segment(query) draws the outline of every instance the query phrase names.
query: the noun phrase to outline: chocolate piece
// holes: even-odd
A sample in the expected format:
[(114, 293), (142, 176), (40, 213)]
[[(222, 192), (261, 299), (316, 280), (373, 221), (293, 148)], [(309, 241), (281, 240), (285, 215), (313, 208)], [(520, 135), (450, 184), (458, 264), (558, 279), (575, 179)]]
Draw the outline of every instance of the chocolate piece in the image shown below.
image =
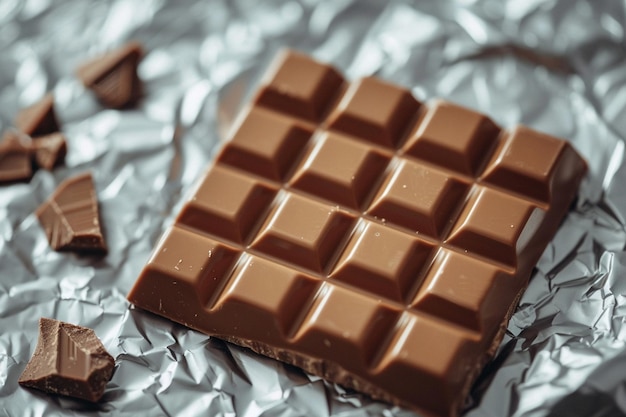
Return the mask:
[(0, 144), (0, 183), (9, 183), (28, 180), (32, 177), (31, 156), (30, 138), (16, 131), (10, 130), (5, 133)]
[(407, 405), (429, 415), (457, 415), (475, 377), (498, 346), (510, 317), (535, 265), (570, 206), (587, 166), (567, 142), (520, 127), (505, 132), (485, 116), (444, 101), (422, 107), (405, 89), (371, 78), (354, 82), (339, 98), (333, 96), (343, 83), (334, 69), (296, 53), (281, 54), (232, 140), (227, 142), (172, 226), (164, 234), (128, 296), (130, 302), (175, 321), (295, 365), (317, 375), (393, 403)]
[[(425, 112), (422, 123), (417, 124), (404, 149), (408, 154), (424, 160), (433, 162), (444, 167), (473, 177), (481, 167), (484, 162), (483, 156), (489, 154), (492, 147), (496, 140), (500, 130), (490, 119), (485, 116), (453, 104), (442, 102), (436, 102)], [(463, 127), (463, 131), (457, 128), (458, 124)]]
[(343, 97), (330, 116), (328, 121), (330, 129), (344, 132), (381, 145), (391, 147), (395, 146), (404, 133), (411, 120), (416, 116), (416, 112), (420, 104), (408, 91), (377, 79), (369, 77), (354, 82), (348, 89)]
[(115, 364), (114, 359), (106, 350), (92, 329), (71, 324), (47, 318), (41, 318), (39, 322), (39, 341), (32, 357), (18, 381), (23, 386), (38, 389), (47, 393), (64, 395), (93, 402), (97, 402), (103, 396), (107, 382), (111, 379)]
[[(250, 171), (262, 176), (277, 180), (282, 179), (287, 173), (293, 161), (302, 150), (312, 133), (310, 129), (295, 125), (288, 120), (274, 115), (262, 109), (253, 109), (231, 141), (231, 146), (224, 150), (221, 158), (223, 162), (233, 165), (242, 164)], [(263, 141), (259, 141), (259, 131), (268, 132)]]
[(47, 170), (51, 170), (55, 167), (63, 163), (67, 150), (66, 140), (63, 134), (57, 132), (52, 134), (35, 138), (32, 142), (34, 154), (34, 161), (36, 166)]
[(119, 109), (133, 106), (140, 99), (142, 92), (142, 85), (137, 73), (137, 68), (143, 54), (141, 46), (138, 42), (131, 42), (121, 47), (104, 54), (85, 63), (78, 68), (76, 73), (86, 87), (92, 89), (101, 103), (108, 108)]
[(54, 100), (53, 95), (49, 93), (36, 103), (20, 111), (15, 118), (15, 125), (17, 129), (32, 137), (40, 136), (57, 132), (60, 130), (54, 109)]
[[(310, 57), (294, 52), (288, 54), (281, 54), (274, 64), (275, 70), (270, 72), (259, 92), (257, 99), (259, 104), (270, 108), (279, 107), (287, 114), (306, 119), (313, 122), (320, 121), (329, 107), (329, 103), (341, 90), (343, 83), (343, 78), (335, 69), (329, 66), (318, 66)], [(306, 73), (307, 77), (301, 77), (300, 73)]]
[(105, 253), (107, 249), (101, 229), (99, 219), (98, 202), (91, 174), (87, 173), (67, 179), (61, 183), (49, 199), (37, 209), (36, 214), (48, 238), (50, 245), (54, 250), (84, 252), (99, 254)]

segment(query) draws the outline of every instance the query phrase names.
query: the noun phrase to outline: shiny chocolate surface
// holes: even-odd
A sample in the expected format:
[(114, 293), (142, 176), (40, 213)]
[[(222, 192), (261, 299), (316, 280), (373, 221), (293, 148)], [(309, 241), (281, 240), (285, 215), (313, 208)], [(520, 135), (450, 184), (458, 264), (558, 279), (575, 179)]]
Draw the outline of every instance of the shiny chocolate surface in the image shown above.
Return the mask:
[[(338, 86), (335, 69), (293, 52), (281, 53), (237, 131), (225, 145), (174, 224), (163, 236), (127, 298), (136, 305), (207, 333), (246, 345), (293, 363), (321, 360), (324, 368), (305, 367), (309, 371), (386, 400), (408, 405), (431, 415), (456, 415), (474, 379), (502, 337), (502, 330), (537, 261), (567, 211), (587, 166), (567, 142), (524, 128), (503, 131), (487, 117), (448, 102), (420, 105), (407, 90), (370, 78), (353, 82), (337, 98), (327, 99), (335, 89), (320, 80), (330, 76)], [(310, 124), (322, 115), (329, 115), (324, 120)]]
[(37, 209), (36, 214), (52, 248), (58, 251), (75, 251), (81, 253), (106, 254), (107, 248), (100, 223), (98, 201), (91, 173), (85, 173), (67, 179), (61, 183), (52, 195)]
[(107, 384), (113, 374), (115, 363), (114, 359), (106, 350), (92, 329), (48, 318), (41, 318), (39, 322), (39, 338), (35, 351), (19, 379), (20, 385), (40, 390), (50, 394), (57, 394), (94, 402), (98, 402), (104, 393)]

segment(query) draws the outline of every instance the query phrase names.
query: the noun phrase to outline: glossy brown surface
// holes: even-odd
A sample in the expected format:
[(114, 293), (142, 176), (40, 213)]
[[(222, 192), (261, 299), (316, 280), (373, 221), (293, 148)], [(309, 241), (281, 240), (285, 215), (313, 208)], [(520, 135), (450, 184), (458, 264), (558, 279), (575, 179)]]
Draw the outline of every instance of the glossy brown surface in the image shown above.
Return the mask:
[(260, 182), (253, 177), (244, 175), (233, 170), (224, 168), (218, 166), (207, 175), (199, 185), (193, 197), (180, 213), (179, 217), (181, 222), (198, 230), (214, 234), (222, 238), (234, 241), (238, 243), (244, 243), (252, 228), (274, 198), (277, 189)]
[[(344, 81), (341, 75), (333, 68), (329, 66), (319, 65), (311, 58), (305, 55), (293, 52), (287, 55), (282, 53), (274, 63), (274, 70), (269, 72), (260, 89), (257, 99), (259, 105), (271, 108), (280, 108), (282, 112), (314, 122), (320, 121), (325, 114), (331, 101), (339, 94)], [(307, 73), (307, 77), (301, 77), (302, 73)]]
[(113, 358), (106, 350), (92, 329), (87, 328), (46, 318), (41, 318), (39, 324), (39, 339), (34, 353), (19, 379), (20, 385), (41, 390), (47, 393), (64, 395), (93, 402), (97, 402), (103, 395), (106, 385), (112, 376), (115, 363)]
[(402, 137), (405, 130), (416, 114), (420, 104), (413, 97), (410, 92), (375, 78), (367, 77), (352, 83), (330, 116), (328, 122), (331, 129), (336, 130), (388, 147), (394, 147)]
[(82, 81), (84, 85), (92, 90), (103, 105), (110, 108), (119, 109), (134, 106), (141, 97), (142, 91), (142, 85), (137, 73), (137, 68), (143, 55), (142, 46), (136, 42), (131, 42), (126, 45), (85, 62), (76, 71), (77, 75)]
[(449, 103), (422, 106), (404, 89), (373, 78), (356, 81), (333, 96), (343, 82), (333, 68), (297, 54), (280, 54), (246, 117), (203, 178), (171, 228), (164, 235), (127, 298), (136, 305), (189, 326), (296, 365), (321, 376), (388, 401), (410, 406), (427, 415), (456, 415), (480, 369), (496, 349), (508, 319), (538, 259), (566, 213), (587, 166), (568, 143), (521, 127), (504, 132), (485, 116)]
[(433, 104), (425, 113), (421, 122), (417, 124), (404, 148), (406, 153), (426, 161), (430, 161), (443, 167), (471, 176), (475, 175), (482, 165), (485, 158), (490, 152), (497, 139), (500, 129), (486, 116), (453, 104), (440, 101)]
[(58, 132), (35, 138), (32, 142), (35, 165), (40, 168), (51, 170), (64, 162), (67, 150), (66, 140), (63, 134)]
[(0, 144), (0, 184), (7, 183), (11, 183), (21, 181), (26, 181), (30, 179), (32, 175), (30, 138), (27, 136), (15, 131), (9, 130), (2, 137)]
[(28, 107), (23, 109), (16, 115), (14, 123), (16, 128), (29, 136), (34, 137), (50, 134), (60, 130), (54, 108), (54, 100), (53, 95), (49, 93), (36, 103)]
[(49, 198), (37, 209), (36, 214), (48, 238), (50, 245), (54, 250), (63, 251), (73, 251), (99, 254), (105, 253), (107, 249), (101, 229), (99, 217), (98, 202), (91, 174), (83, 174), (64, 180)]
[(58, 132), (37, 137), (33, 139), (26, 134), (15, 129), (11, 129), (4, 133), (0, 142), (0, 183), (9, 183), (30, 180), (35, 170), (39, 168), (50, 170), (59, 165), (64, 161), (67, 149), (65, 137)]
[(265, 178), (280, 181), (284, 178), (313, 133), (312, 131), (292, 119), (286, 118), (263, 109), (253, 109), (244, 121), (237, 132), (223, 150), (219, 157), (220, 161), (230, 165), (236, 166)]
[(518, 126), (506, 135), (501, 142), (498, 151), (493, 156), (483, 177), (486, 182), (499, 186), (512, 189), (523, 195), (549, 205), (558, 187), (568, 186), (570, 172), (575, 169), (576, 157), (573, 149), (564, 142), (548, 135), (537, 132), (522, 126)]
[(312, 200), (306, 197), (293, 193), (286, 192), (278, 202), (278, 200), (263, 224), (256, 237), (251, 243), (250, 247), (270, 256), (313, 270), (320, 273), (327, 270), (332, 257), (345, 235), (351, 228), (354, 217), (334, 206)]
[(354, 209), (359, 209), (368, 196), (374, 184), (388, 164), (389, 160), (387, 155), (369, 146), (344, 137), (333, 132), (325, 132), (302, 160), (290, 182), (292, 187), (315, 195)]
[(416, 162), (399, 158), (398, 163), (385, 179), (368, 210), (368, 214), (413, 231), (437, 238), (442, 237), (450, 225), (450, 219), (454, 217), (470, 186), (466, 180), (457, 178), (437, 169)]

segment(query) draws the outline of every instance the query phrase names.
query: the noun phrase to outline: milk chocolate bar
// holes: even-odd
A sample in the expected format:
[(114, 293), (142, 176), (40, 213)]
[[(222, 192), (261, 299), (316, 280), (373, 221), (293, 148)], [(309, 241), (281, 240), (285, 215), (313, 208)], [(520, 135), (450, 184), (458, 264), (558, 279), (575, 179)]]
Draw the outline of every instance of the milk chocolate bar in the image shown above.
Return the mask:
[(27, 365), (19, 380), (20, 385), (41, 390), (48, 393), (68, 396), (93, 402), (97, 402), (103, 395), (107, 382), (111, 379), (115, 363), (113, 358), (106, 350), (92, 329), (87, 328), (47, 318), (41, 318), (39, 324), (39, 340), (33, 356)]
[(276, 60), (235, 133), (223, 147), (170, 228), (163, 235), (127, 298), (135, 305), (208, 334), (233, 342), (379, 399), (413, 408), (427, 415), (457, 416), (476, 376), (498, 346), (508, 321), (539, 257), (551, 239), (572, 202), (587, 165), (567, 142), (522, 126), (504, 130), (486, 116), (448, 102), (420, 103), (405, 89), (371, 76), (348, 84), (336, 69), (295, 52), (284, 52)]

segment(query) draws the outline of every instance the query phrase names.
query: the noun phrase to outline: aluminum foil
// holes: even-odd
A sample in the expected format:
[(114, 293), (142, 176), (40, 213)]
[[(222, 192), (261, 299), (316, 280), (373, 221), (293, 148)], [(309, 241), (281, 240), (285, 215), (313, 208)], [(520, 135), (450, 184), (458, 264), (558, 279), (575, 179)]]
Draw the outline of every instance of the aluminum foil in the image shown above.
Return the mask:
[[(351, 78), (374, 74), (412, 89), (419, 99), (443, 97), (488, 114), (505, 127), (520, 123), (569, 139), (589, 162), (590, 173), (581, 187), (577, 203), (542, 257), (498, 353), (478, 381), (467, 404), (466, 416), (614, 416), (626, 413), (626, 164), (623, 157), (626, 134), (626, 7), (623, 1), (532, 0), (435, 2), (326, 0), (272, 1), (165, 1), (1, 0), (0, 5), (0, 129), (8, 128), (16, 112), (52, 90), (69, 149), (65, 166), (50, 172), (38, 171), (30, 183), (0, 187), (0, 416), (25, 416), (413, 416), (411, 412), (380, 403), (308, 375), (299, 370), (214, 339), (131, 307), (125, 298), (163, 229), (172, 221), (194, 180), (205, 169), (276, 50), (288, 45), (335, 64)], [(16, 382), (37, 344), (37, 320), (43, 315), (93, 328), (116, 360), (116, 371), (100, 404), (92, 405), (22, 389)], [(102, 259), (52, 252), (33, 212), (64, 178), (89, 170), (95, 177), (110, 254)], [(138, 108), (128, 111), (103, 110), (72, 74), (82, 60), (132, 39), (142, 41), (148, 53), (139, 68), (147, 95)]]

